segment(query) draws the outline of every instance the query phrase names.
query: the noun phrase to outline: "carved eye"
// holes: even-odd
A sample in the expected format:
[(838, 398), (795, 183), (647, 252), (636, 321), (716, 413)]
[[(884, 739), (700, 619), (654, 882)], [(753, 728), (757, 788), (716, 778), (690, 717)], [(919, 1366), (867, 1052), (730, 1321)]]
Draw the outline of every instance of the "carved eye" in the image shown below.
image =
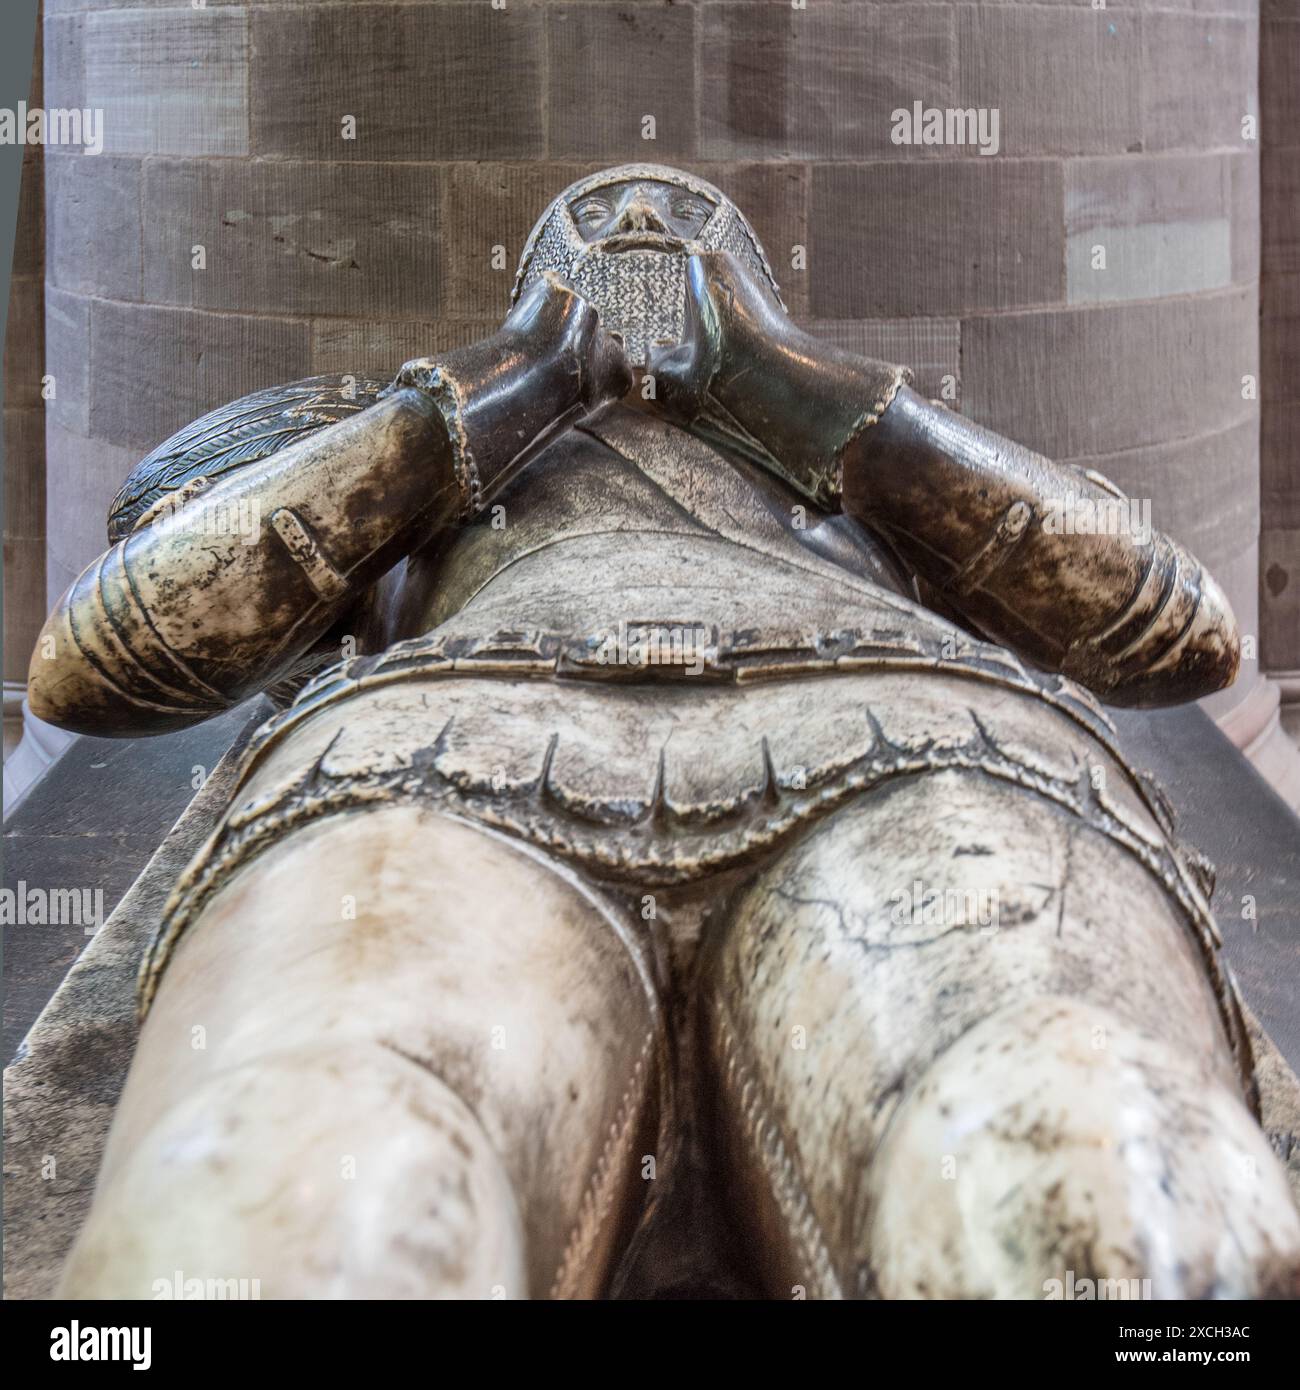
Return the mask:
[(675, 202), (672, 209), (674, 217), (683, 221), (690, 221), (700, 219), (707, 213), (708, 209), (696, 199), (690, 198), (682, 198)]
[(576, 220), (581, 223), (589, 223), (598, 222), (608, 219), (612, 214), (613, 208), (606, 199), (594, 196), (582, 199), (573, 210)]

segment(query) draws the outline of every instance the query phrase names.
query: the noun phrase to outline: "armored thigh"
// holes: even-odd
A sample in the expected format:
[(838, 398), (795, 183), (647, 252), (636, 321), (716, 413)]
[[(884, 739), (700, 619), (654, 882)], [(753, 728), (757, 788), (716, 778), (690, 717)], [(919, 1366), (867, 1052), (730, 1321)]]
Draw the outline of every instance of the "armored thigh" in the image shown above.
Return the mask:
[(606, 1289), (620, 1254), (654, 1190), (644, 1156), (657, 1155), (663, 1040), (656, 999), (635, 944), (604, 902), (538, 853), (425, 807), (392, 801), (315, 817), (266, 838), (257, 854), (219, 862), (220, 832), (172, 906), (188, 920), (155, 994), (115, 1123), (91, 1215), (67, 1271), (68, 1292), (147, 1297), (154, 1277), (257, 1278), (265, 1296), (458, 1297), (592, 1296)]
[[(966, 766), (931, 767), (869, 789), (768, 865), (741, 896), (702, 970), (701, 1018), (714, 1076), (724, 1158), (771, 1293), (823, 1297), (1037, 1297), (1069, 1277), (1132, 1280), (1150, 1297), (1242, 1296), (1268, 1289), (1300, 1252), (1300, 1227), (1279, 1167), (1253, 1117), (1249, 1054), (1197, 878), (1123, 768), (1096, 740), (1029, 702), (1010, 699), (978, 720), (988, 738)], [(909, 717), (877, 705), (883, 738)]]

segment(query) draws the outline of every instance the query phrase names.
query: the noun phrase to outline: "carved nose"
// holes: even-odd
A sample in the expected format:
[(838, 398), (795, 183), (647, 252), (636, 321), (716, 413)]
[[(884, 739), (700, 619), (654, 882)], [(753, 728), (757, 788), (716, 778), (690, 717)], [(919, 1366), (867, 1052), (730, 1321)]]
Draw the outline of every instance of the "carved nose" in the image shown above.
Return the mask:
[(650, 203), (640, 198), (635, 198), (620, 212), (614, 230), (621, 233), (625, 232), (646, 231), (666, 234), (668, 228)]

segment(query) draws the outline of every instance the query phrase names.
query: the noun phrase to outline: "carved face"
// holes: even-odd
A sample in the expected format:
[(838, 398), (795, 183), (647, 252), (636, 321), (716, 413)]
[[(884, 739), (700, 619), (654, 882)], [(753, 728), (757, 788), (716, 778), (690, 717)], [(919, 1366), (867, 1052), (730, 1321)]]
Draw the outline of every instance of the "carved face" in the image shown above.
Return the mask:
[(726, 249), (742, 259), (777, 293), (777, 288), (760, 243), (743, 215), (725, 195), (704, 180), (661, 165), (623, 165), (580, 180), (555, 199), (536, 224), (523, 251), (513, 298), (545, 270), (554, 270), (596, 307), (605, 326), (622, 337), (633, 365), (645, 367), (651, 347), (680, 341), (684, 325), (685, 264), (691, 243), (710, 249)]
[(571, 198), (567, 206), (585, 242), (601, 241), (607, 251), (616, 252), (636, 248), (679, 252), (687, 241), (697, 238), (718, 206), (716, 199), (667, 183), (645, 179), (629, 179)]

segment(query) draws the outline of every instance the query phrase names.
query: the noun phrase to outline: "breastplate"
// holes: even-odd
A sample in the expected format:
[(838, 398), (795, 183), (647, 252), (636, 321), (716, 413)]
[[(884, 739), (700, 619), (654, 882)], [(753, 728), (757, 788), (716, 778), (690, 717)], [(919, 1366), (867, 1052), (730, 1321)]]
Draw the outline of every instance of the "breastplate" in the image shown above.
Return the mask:
[(934, 620), (907, 596), (907, 582), (884, 548), (848, 518), (827, 516), (751, 466), (642, 413), (617, 406), (593, 424), (567, 435), (534, 462), (476, 520), (408, 561), (387, 638), (396, 642), (438, 631), (482, 637), (496, 631), (531, 629), (587, 634), (634, 626), (735, 632), (771, 626), (816, 632), (867, 627), (904, 616)]

